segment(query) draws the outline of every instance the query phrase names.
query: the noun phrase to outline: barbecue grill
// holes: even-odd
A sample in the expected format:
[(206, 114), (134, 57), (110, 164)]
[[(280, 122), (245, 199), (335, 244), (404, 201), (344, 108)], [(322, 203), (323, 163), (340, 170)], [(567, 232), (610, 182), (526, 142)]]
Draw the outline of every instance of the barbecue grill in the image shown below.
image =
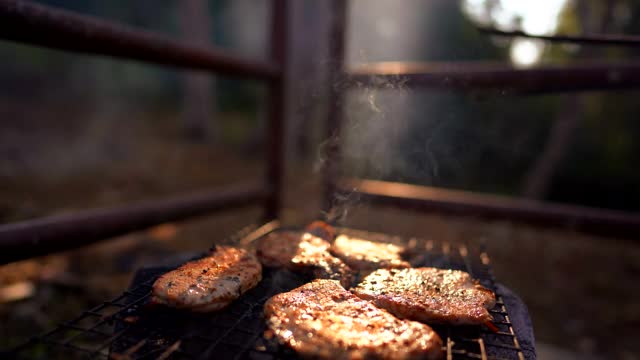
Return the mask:
[[(287, 0), (274, 0), (271, 34), (271, 58), (255, 61), (212, 47), (188, 45), (162, 35), (28, 1), (0, 0), (0, 39), (79, 53), (113, 57), (187, 69), (196, 69), (264, 81), (270, 89), (265, 178), (258, 184), (247, 184), (145, 203), (43, 218), (0, 226), (0, 264), (78, 247), (159, 224), (249, 205), (264, 205), (264, 225), (247, 227), (225, 242), (247, 246), (268, 233), (281, 230), (277, 224), (281, 208), (284, 160), (282, 138), (285, 120), (287, 73)], [(150, 288), (157, 276), (179, 265), (141, 269), (128, 290), (118, 297), (81, 313), (78, 317), (3, 354), (3, 358), (102, 358), (121, 359), (144, 358), (205, 358), (218, 357), (260, 359), (294, 358), (295, 354), (265, 338), (262, 305), (272, 295), (297, 287), (310, 279), (285, 271), (265, 270), (262, 282), (223, 311), (203, 315), (168, 309), (147, 307)], [(603, 89), (640, 88), (640, 65), (635, 62), (521, 69), (483, 64), (418, 64), (396, 63), (369, 64), (348, 70), (344, 64), (344, 35), (347, 21), (345, 0), (331, 0), (330, 84), (345, 84), (344, 88), (330, 85), (327, 136), (339, 135), (344, 93), (354, 84), (376, 87), (387, 81), (399, 81), (409, 87), (423, 87), (461, 91), (508, 91), (514, 93), (541, 93)], [(324, 170), (324, 210), (328, 210), (336, 193), (344, 190), (357, 191), (363, 200), (422, 211), (497, 218), (548, 226), (569, 226), (573, 229), (635, 239), (640, 228), (640, 218), (635, 214), (504, 198), (380, 181), (339, 178), (339, 143), (333, 141), (328, 148), (328, 165)], [(443, 339), (447, 359), (534, 359), (533, 335), (526, 308), (516, 296), (495, 281), (486, 249), (475, 244), (448, 243), (435, 240), (410, 239), (343, 228), (339, 232), (386, 242), (400, 242), (414, 249), (412, 265), (465, 270), (497, 294), (497, 305), (491, 310), (498, 332), (475, 326), (434, 326)], [(640, 39), (600, 37), (580, 38), (545, 37), (545, 40), (636, 46)]]
[[(19, 358), (58, 358), (150, 359), (154, 358), (169, 359), (229, 358), (238, 359), (296, 359), (296, 354), (264, 336), (263, 303), (273, 295), (299, 287), (311, 279), (285, 270), (263, 269), (263, 281), (225, 309), (211, 314), (198, 314), (163, 307), (153, 308), (146, 306), (150, 297), (151, 286), (157, 277), (176, 266), (147, 268), (137, 272), (130, 289), (111, 301), (106, 302), (13, 350), (9, 355)], [(415, 266), (429, 266), (467, 271), (484, 285), (497, 293), (497, 302), (491, 313), (498, 331), (493, 331), (480, 326), (433, 326), (443, 340), (447, 359), (530, 359), (535, 356), (526, 309), (508, 290), (496, 283), (490, 267), (490, 259), (484, 247), (467, 244), (454, 244), (414, 238), (410, 239), (353, 229), (339, 228), (340, 233), (362, 238), (405, 245), (411, 249), (410, 263)], [(223, 243), (250, 247), (256, 240), (273, 231), (294, 230), (290, 228), (282, 229), (274, 222), (259, 227), (253, 226), (242, 230)]]

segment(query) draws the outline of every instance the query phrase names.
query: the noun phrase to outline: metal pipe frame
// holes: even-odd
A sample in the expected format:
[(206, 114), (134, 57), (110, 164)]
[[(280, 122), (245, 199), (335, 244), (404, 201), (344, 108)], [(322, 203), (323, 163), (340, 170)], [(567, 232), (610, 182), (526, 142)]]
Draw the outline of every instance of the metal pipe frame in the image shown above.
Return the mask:
[(138, 29), (98, 18), (21, 0), (0, 0), (0, 39), (76, 52), (103, 55), (158, 64), (219, 72), (230, 75), (251, 77), (261, 79), (273, 79), (279, 77), (282, 69), (275, 63), (255, 61), (229, 54), (229, 51), (207, 47), (188, 45), (185, 42), (145, 30)]
[[(275, 219), (279, 216), (284, 166), (282, 136), (283, 132), (287, 53), (286, 0), (274, 0), (271, 57), (270, 61), (251, 61), (214, 48), (186, 45), (180, 41), (151, 32), (26, 1), (14, 0), (0, 0), (0, 39), (82, 53), (102, 55), (192, 69), (207, 70), (229, 75), (268, 80), (270, 92), (266, 186), (250, 186), (103, 210), (92, 210), (70, 215), (57, 216), (0, 226), (0, 264), (21, 259), (77, 247), (165, 222), (178, 220), (264, 201), (266, 219)], [(344, 89), (333, 85), (342, 83), (375, 86), (396, 81), (411, 87), (426, 87), (466, 91), (481, 90), (521, 93), (627, 89), (640, 87), (640, 63), (600, 64), (582, 64), (578, 66), (516, 69), (502, 65), (471, 63), (436, 63), (418, 64), (394, 62), (361, 65), (346, 71), (344, 67), (344, 34), (347, 20), (346, 1), (333, 0), (330, 85), (327, 133), (332, 140), (339, 136)], [(363, 197), (379, 203), (413, 207), (423, 210), (495, 218), (501, 218), (547, 225), (567, 225), (587, 231), (609, 235), (634, 236), (640, 228), (638, 216), (613, 211), (549, 204), (517, 199), (510, 199), (402, 184), (379, 182), (369, 180), (338, 182), (340, 149), (337, 141), (331, 141), (328, 151), (329, 162), (324, 174), (324, 210), (330, 209), (333, 194), (341, 188), (357, 186)], [(625, 43), (636, 39), (612, 39)], [(548, 39), (560, 41), (573, 41), (569, 39)]]
[[(333, 42), (330, 55), (335, 64), (331, 69), (331, 83), (327, 135), (331, 140), (340, 133), (342, 113), (342, 98), (346, 90), (334, 85), (382, 87), (395, 83), (412, 88), (430, 88), (468, 92), (475, 91), (524, 94), (543, 94), (570, 91), (614, 90), (640, 88), (640, 62), (610, 63), (583, 63), (577, 66), (548, 66), (529, 69), (517, 69), (504, 64), (472, 62), (436, 63), (384, 62), (358, 65), (348, 69), (344, 69), (344, 31), (346, 27), (345, 2), (335, 1), (331, 37)], [(337, 192), (358, 192), (361, 199), (376, 203), (427, 211), (495, 219), (502, 219), (546, 226), (561, 226), (596, 234), (634, 238), (640, 229), (640, 219), (638, 215), (617, 211), (584, 207), (553, 204), (516, 198), (508, 198), (398, 183), (340, 178), (340, 146), (330, 141), (327, 165), (324, 174), (323, 211), (328, 212), (331, 208), (332, 200)], [(606, 42), (635, 43), (636, 38), (614, 39), (608, 38)], [(586, 40), (593, 42), (603, 42), (604, 38)], [(565, 38), (560, 40), (578, 40)]]
[(339, 86), (342, 75), (344, 71), (345, 36), (344, 36), (347, 24), (347, 11), (348, 1), (340, 0), (332, 0), (330, 4), (331, 8), (331, 14), (329, 56), (331, 60), (328, 73), (329, 75), (328, 83), (329, 87), (328, 100), (329, 108), (327, 114), (327, 120), (325, 132), (328, 142), (325, 149), (327, 160), (323, 169), (322, 188), (323, 193), (322, 202), (322, 210), (328, 215), (333, 205), (333, 201), (336, 188), (335, 180), (338, 179), (341, 160), (340, 157), (340, 148), (339, 144), (341, 125), (343, 113), (343, 101), (345, 89)]
[(640, 36), (620, 34), (601, 34), (575, 35), (564, 35), (560, 34), (552, 35), (538, 35), (532, 34), (519, 30), (508, 31), (502, 30), (492, 27), (477, 26), (476, 28), (480, 31), (489, 34), (510, 37), (520, 37), (536, 39), (553, 42), (569, 43), (585, 45), (612, 46), (617, 46), (636, 47), (640, 46)]
[(569, 66), (548, 66), (526, 69), (517, 69), (504, 64), (471, 62), (433, 63), (384, 62), (359, 65), (351, 68), (343, 76), (347, 79), (346, 84), (382, 87), (395, 83), (412, 88), (430, 88), (461, 91), (492, 90), (502, 93), (513, 94), (545, 94), (557, 92), (629, 89), (640, 88), (640, 61), (636, 62), (612, 63), (585, 63)]
[(270, 80), (269, 87), (269, 117), (267, 133), (267, 159), (266, 178), (269, 194), (265, 203), (265, 220), (270, 221), (278, 218), (280, 212), (284, 170), (284, 143), (285, 121), (287, 74), (287, 42), (288, 26), (287, 21), (289, 8), (287, 0), (273, 0), (271, 39), (271, 56), (273, 61), (278, 64), (282, 70), (281, 76)]
[(262, 185), (249, 184), (224, 189), (118, 207), (106, 209), (89, 210), (73, 214), (52, 216), (0, 226), (0, 264), (84, 246), (100, 240), (125, 234), (167, 222), (180, 220), (259, 203), (267, 198), (268, 194)]
[(429, 212), (476, 217), (486, 219), (500, 219), (535, 225), (562, 227), (582, 232), (637, 240), (640, 223), (640, 215), (618, 211), (551, 203), (532, 200), (474, 193), (469, 192), (383, 181), (355, 179), (351, 178), (339, 181), (339, 189), (346, 192), (356, 192), (362, 200), (384, 205)]
[(182, 68), (206, 70), (228, 75), (266, 80), (270, 91), (269, 123), (267, 127), (266, 179), (264, 184), (243, 186), (107, 209), (90, 210), (62, 216), (54, 216), (10, 224), (0, 225), (0, 264), (78, 247), (166, 222), (174, 221), (263, 202), (266, 220), (278, 219), (280, 209), (284, 166), (282, 136), (284, 131), (285, 85), (285, 68), (287, 56), (287, 0), (274, 0), (271, 35), (272, 47), (270, 61), (254, 61), (233, 55), (229, 55), (227, 51), (208, 47), (186, 45), (181, 41), (150, 32), (93, 17), (30, 2), (17, 0), (0, 0), (0, 39), (73, 52), (108, 56)]

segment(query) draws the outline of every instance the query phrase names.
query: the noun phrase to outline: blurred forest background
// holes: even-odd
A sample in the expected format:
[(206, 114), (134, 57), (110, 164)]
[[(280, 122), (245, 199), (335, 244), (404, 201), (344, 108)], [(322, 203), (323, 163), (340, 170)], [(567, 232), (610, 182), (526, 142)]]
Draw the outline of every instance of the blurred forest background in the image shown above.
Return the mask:
[[(256, 82), (100, 57), (84, 56), (0, 41), (0, 224), (51, 214), (107, 206), (209, 188), (262, 176), (266, 99), (266, 87)], [(636, 117), (640, 109), (636, 91), (596, 92), (519, 96), (505, 92), (474, 92), (462, 94), (440, 90), (410, 90), (395, 82), (384, 88), (355, 87), (348, 93), (343, 136), (346, 173), (366, 177), (631, 211), (640, 211), (640, 143), (633, 140), (640, 132)], [(640, 2), (625, 0), (582, 1), (552, 0), (531, 2), (503, 0), (417, 1), (352, 0), (347, 33), (347, 65), (381, 61), (473, 61), (510, 64), (517, 67), (629, 60), (638, 55), (638, 49), (551, 44), (529, 39), (500, 38), (478, 32), (474, 26), (488, 24), (506, 30), (518, 29), (537, 34), (640, 33)], [(598, 239), (579, 242), (579, 234), (530, 229), (496, 228), (477, 223), (467, 226), (437, 217), (396, 217), (387, 214), (389, 225), (437, 236), (495, 237), (498, 277), (519, 292), (531, 308), (538, 339), (577, 351), (633, 359), (638, 348), (631, 337), (615, 340), (603, 324), (638, 330), (640, 310), (634, 303), (638, 290), (610, 289), (621, 277), (632, 282), (639, 273), (637, 247), (619, 241)], [(235, 213), (177, 232), (176, 227), (159, 227), (144, 235), (144, 239), (162, 241), (164, 246), (141, 247), (139, 238), (121, 241), (117, 250), (96, 247), (110, 267), (117, 256), (117, 269), (103, 274), (110, 284), (96, 289), (95, 281), (81, 280), (96, 272), (79, 252), (65, 260), (55, 256), (37, 263), (22, 262), (0, 269), (0, 282), (7, 287), (39, 279), (26, 296), (0, 295), (5, 347), (76, 313), (78, 308), (123, 290), (134, 268), (185, 249), (195, 250), (247, 223), (256, 211)], [(290, 105), (287, 111), (287, 198), (285, 220), (299, 225), (318, 215), (317, 202), (300, 204), (294, 200), (318, 192), (318, 169), (322, 167), (327, 95), (328, 85), (325, 68), (334, 60), (327, 57), (329, 9), (326, 1), (292, 0)], [(268, 54), (269, 2), (264, 0), (115, 0), (107, 1), (41, 0), (45, 4), (101, 17), (201, 44), (212, 44), (249, 57), (266, 58)], [(528, 278), (529, 269), (512, 270), (525, 248), (540, 256), (529, 265), (551, 267), (543, 277)], [(598, 266), (593, 262), (627, 267), (604, 270), (594, 277), (578, 270)], [(365, 212), (372, 220), (346, 219), (347, 223), (376, 227), (381, 215)], [(81, 292), (87, 300), (70, 299), (60, 285)], [(575, 311), (566, 310), (588, 296), (598, 300)], [(65, 299), (52, 311), (48, 302), (57, 295)], [(601, 312), (597, 321), (590, 324), (585, 311)], [(554, 307), (569, 295), (571, 299), (562, 312)], [(164, 245), (176, 237), (189, 238), (180, 245)], [(55, 278), (56, 285), (43, 293), (43, 283)], [(614, 297), (622, 305), (606, 311)], [(566, 259), (583, 254), (580, 265)], [(556, 290), (555, 295), (541, 294), (547, 286)], [(564, 282), (548, 285), (557, 279), (559, 271)], [(441, 229), (463, 228), (454, 234)], [(619, 347), (612, 349), (606, 345), (612, 341)], [(56, 275), (41, 272), (53, 268)], [(556, 243), (566, 239), (566, 248)]]
[[(347, 170), (364, 176), (461, 189), (529, 197), (614, 209), (638, 210), (640, 187), (639, 146), (632, 138), (640, 129), (634, 118), (638, 107), (634, 91), (524, 96), (479, 92), (461, 95), (444, 91), (421, 90), (411, 91), (390, 83), (387, 90), (360, 88), (350, 92), (345, 124)], [(135, 162), (138, 172), (151, 165), (149, 157), (179, 156), (182, 148), (204, 143), (250, 154), (260, 149), (265, 105), (263, 88), (259, 83), (110, 59), (79, 56), (4, 42), (0, 48), (2, 59), (0, 109), (3, 121), (0, 143), (2, 184), (26, 188), (18, 197), (5, 196), (0, 204), (0, 220), (6, 222), (38, 215), (40, 197), (24, 196), (48, 183), (100, 173), (115, 174), (111, 167)], [(401, 7), (386, 2), (352, 3), (347, 41), (347, 64), (392, 60), (510, 62), (519, 67), (601, 60), (620, 60), (635, 56), (636, 49), (613, 47), (584, 47), (545, 43), (534, 40), (497, 38), (475, 31), (474, 24), (492, 24), (501, 29), (522, 29), (535, 33), (635, 33), (640, 27), (639, 5), (631, 1), (579, 1), (554, 0), (539, 6), (516, 1), (472, 0), (457, 2), (444, 1), (410, 2)], [(250, 57), (266, 57), (269, 10), (267, 1), (112, 1), (108, 2), (51, 0), (41, 2), (114, 20), (138, 27), (165, 33), (196, 43), (212, 43)], [(293, 24), (292, 84), (287, 141), (291, 159), (313, 165), (318, 159), (326, 96), (324, 69), (331, 60), (326, 55), (328, 9), (325, 3), (305, 2), (295, 6), (298, 16)], [(171, 154), (148, 154), (158, 150), (146, 141), (162, 143)], [(68, 204), (58, 202), (60, 208), (74, 206), (72, 198)], [(179, 178), (177, 186), (190, 187)], [(173, 147), (165, 141), (179, 142)]]

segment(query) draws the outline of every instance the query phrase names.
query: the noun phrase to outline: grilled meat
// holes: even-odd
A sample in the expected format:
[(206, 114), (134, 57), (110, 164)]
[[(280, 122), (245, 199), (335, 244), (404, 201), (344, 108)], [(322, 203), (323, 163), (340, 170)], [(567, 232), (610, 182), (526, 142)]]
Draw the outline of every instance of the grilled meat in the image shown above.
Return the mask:
[(337, 280), (346, 288), (350, 287), (354, 278), (354, 273), (352, 269), (342, 261), (330, 254), (328, 250), (331, 245), (325, 240), (305, 232), (300, 241), (296, 255), (290, 260), (294, 268), (307, 269), (311, 269), (315, 278)]
[(256, 286), (262, 277), (262, 268), (260, 263), (254, 255), (242, 249), (220, 246), (207, 257), (187, 263), (176, 269), (161, 276), (155, 281), (152, 291), (152, 302), (179, 308), (184, 308), (202, 312), (213, 311), (222, 309), (248, 290)]
[(279, 294), (268, 300), (264, 307), (265, 314), (269, 331), (266, 333), (274, 335), (278, 341), (289, 346), (301, 355), (308, 358), (342, 359), (437, 359), (442, 357), (442, 342), (438, 335), (428, 326), (417, 322), (399, 319), (370, 303), (359, 298), (342, 288), (337, 281), (327, 280), (315, 280), (289, 292)]
[(342, 260), (353, 269), (366, 271), (383, 268), (407, 268), (411, 265), (402, 259), (401, 255), (404, 251), (403, 247), (391, 244), (374, 242), (362, 239), (355, 238), (340, 234), (332, 245), (331, 252), (336, 256)]
[(258, 245), (257, 252), (259, 259), (265, 266), (274, 267), (285, 267), (293, 271), (311, 272), (315, 278), (339, 280), (343, 286), (349, 287), (353, 281), (354, 275), (352, 269), (339, 259), (330, 254), (328, 250), (332, 246), (329, 242), (308, 232), (276, 232), (268, 235), (262, 239)]
[(328, 241), (332, 241), (335, 237), (336, 233), (336, 229), (334, 227), (323, 221), (314, 221), (307, 226), (306, 225), (305, 231), (311, 234), (319, 237)]
[(260, 240), (257, 246), (256, 252), (259, 260), (264, 266), (273, 268), (284, 267), (290, 268), (292, 266), (291, 259), (296, 255), (302, 236), (303, 232), (285, 231), (280, 231), (276, 232), (271, 232)]
[(360, 298), (372, 301), (376, 305), (387, 310), (398, 317), (430, 323), (465, 324), (481, 324), (493, 320), (487, 309), (495, 306), (495, 295), (489, 290), (483, 287), (473, 280), (467, 272), (453, 270), (445, 270), (434, 268), (412, 268), (399, 270), (393, 269), (381, 269), (373, 272), (352, 290)]

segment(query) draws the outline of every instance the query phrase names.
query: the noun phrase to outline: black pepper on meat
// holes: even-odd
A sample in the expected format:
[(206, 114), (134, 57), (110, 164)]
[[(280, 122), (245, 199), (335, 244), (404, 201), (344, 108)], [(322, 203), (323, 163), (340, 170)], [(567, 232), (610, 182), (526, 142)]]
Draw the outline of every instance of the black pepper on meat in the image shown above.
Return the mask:
[(219, 246), (208, 256), (185, 264), (178, 268), (159, 277), (155, 282), (152, 289), (152, 302), (174, 307), (204, 312), (222, 309), (248, 290), (256, 286), (262, 277), (262, 268), (260, 263), (254, 255), (245, 250), (232, 247)]
[(356, 295), (363, 299), (372, 301), (375, 305), (384, 309), (399, 317), (430, 323), (463, 324), (483, 324), (493, 320), (488, 310), (495, 305), (495, 294), (474, 281), (469, 274), (463, 271), (423, 267), (397, 270), (380, 269), (371, 273), (351, 291)]
[(407, 268), (411, 265), (401, 257), (405, 251), (404, 247), (388, 243), (382, 243), (353, 237), (346, 235), (339, 235), (331, 246), (330, 252), (342, 260), (353, 269), (361, 271), (373, 270), (383, 268)]
[(353, 270), (341, 260), (330, 253), (331, 243), (326, 240), (308, 232), (274, 232), (261, 239), (257, 248), (257, 255), (263, 265), (269, 267), (284, 267), (293, 271), (308, 272), (312, 274), (314, 278), (339, 280), (344, 287), (349, 287), (352, 283), (355, 275)]
[(319, 279), (286, 293), (279, 294), (268, 300), (264, 307), (268, 330), (278, 341), (292, 348), (304, 358), (337, 359), (439, 359), (443, 356), (441, 339), (429, 326), (418, 322), (400, 319), (345, 290), (337, 281)]

